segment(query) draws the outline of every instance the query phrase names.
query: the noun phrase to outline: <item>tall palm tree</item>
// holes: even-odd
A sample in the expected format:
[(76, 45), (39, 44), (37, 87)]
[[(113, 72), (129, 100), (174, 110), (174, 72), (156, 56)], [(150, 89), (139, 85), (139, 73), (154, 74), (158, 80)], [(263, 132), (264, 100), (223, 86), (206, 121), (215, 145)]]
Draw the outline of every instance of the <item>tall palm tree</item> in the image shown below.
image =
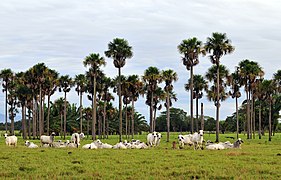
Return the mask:
[(63, 75), (65, 76), (61, 76), (58, 80), (59, 85), (59, 89), (60, 93), (62, 90), (64, 93), (64, 138), (65, 140), (66, 132), (66, 123), (67, 107), (67, 101), (66, 97), (67, 93), (71, 90), (71, 88), (74, 84), (72, 78), (67, 75)]
[(83, 117), (83, 111), (82, 100), (83, 94), (86, 90), (86, 86), (87, 80), (85, 75), (83, 74), (78, 74), (80, 75), (76, 75), (74, 80), (76, 85), (76, 88), (75, 89), (80, 97), (80, 105), (79, 109), (80, 113), (80, 132), (83, 132), (83, 128), (82, 124), (83, 125), (82, 121)]
[[(166, 94), (164, 90), (161, 87), (157, 87), (156, 91), (153, 94), (153, 109), (154, 113), (153, 117), (153, 121), (152, 125), (153, 123), (152, 131), (155, 131), (156, 125), (156, 115), (157, 109), (159, 112), (162, 108), (162, 106), (161, 102), (164, 102), (166, 99)], [(172, 91), (170, 94), (170, 106), (172, 106), (172, 104), (171, 99), (175, 99), (176, 101), (175, 93), (174, 95)]]
[(202, 42), (200, 41), (195, 37), (192, 38), (183, 40), (182, 42), (178, 47), (179, 53), (185, 55), (182, 57), (183, 63), (187, 70), (190, 70), (190, 106), (191, 126), (191, 133), (193, 133), (194, 129), (193, 110), (193, 66), (196, 66), (199, 62), (199, 55), (201, 54), (205, 55), (205, 51), (202, 45)]
[(121, 69), (125, 64), (127, 59), (131, 58), (133, 55), (132, 48), (129, 44), (127, 40), (119, 38), (114, 38), (113, 41), (108, 44), (108, 50), (104, 52), (106, 56), (113, 59), (113, 63), (116, 68), (118, 68), (118, 74), (119, 80), (118, 84), (119, 108), (119, 140), (121, 143), (122, 139), (122, 106), (121, 87)]
[(96, 83), (99, 71), (101, 66), (105, 66), (106, 63), (104, 58), (102, 57), (97, 53), (98, 54), (91, 54), (88, 56), (86, 56), (85, 61), (84, 59), (83, 63), (85, 67), (90, 66), (90, 70), (89, 71), (91, 76), (93, 80), (93, 97), (92, 102), (93, 100), (92, 115), (92, 137), (94, 141), (96, 138), (96, 132), (95, 128), (96, 122), (96, 113), (97, 107), (96, 96), (97, 90), (96, 92), (97, 83)]
[(38, 120), (39, 124), (39, 135), (42, 135), (44, 132), (44, 128), (43, 111), (43, 97), (42, 93), (43, 89), (43, 85), (45, 84), (45, 77), (48, 70), (48, 69), (44, 63), (39, 63), (35, 65), (31, 68), (31, 71), (34, 79), (37, 84), (35, 86), (36, 90), (38, 87), (39, 91), (39, 116)]
[[(217, 78), (216, 77), (217, 82), (216, 83), (216, 87), (219, 87), (220, 81), (219, 83), (220, 77), (219, 79), (220, 71), (219, 73), (220, 67), (220, 60), (223, 55), (229, 54), (233, 52), (235, 48), (231, 44), (231, 40), (227, 38), (226, 34), (224, 33), (218, 33), (216, 32), (212, 34), (212, 37), (208, 37), (204, 47), (206, 51), (207, 52), (211, 54), (210, 57), (212, 64), (216, 65), (216, 70), (217, 70), (216, 74)], [(220, 95), (219, 97), (220, 92), (219, 88), (216, 88), (216, 114), (216, 142), (219, 142), (219, 111), (220, 105), (219, 100), (220, 102)]]
[(3, 92), (5, 92), (5, 128), (6, 134), (8, 130), (7, 121), (8, 109), (7, 105), (8, 105), (7, 101), (8, 97), (8, 85), (10, 81), (12, 76), (13, 76), (13, 73), (11, 69), (4, 69), (2, 70), (1, 70), (0, 74), (0, 78), (2, 79), (4, 83), (2, 85), (4, 89), (3, 88)]
[(48, 109), (47, 114), (47, 135), (51, 134), (50, 133), (50, 99), (51, 97), (55, 92), (57, 88), (58, 75), (60, 75), (55, 70), (49, 69), (48, 69), (46, 73), (44, 86), (45, 94), (46, 94), (48, 99), (47, 106)]
[(16, 87), (17, 79), (15, 75), (13, 74), (11, 78), (9, 83), (7, 85), (7, 89), (9, 93), (8, 96), (7, 102), (10, 107), (8, 111), (9, 111), (9, 117), (11, 121), (11, 134), (15, 135), (14, 134), (14, 119), (16, 115), (17, 111), (18, 113), (17, 106), (17, 100)]
[(23, 139), (27, 139), (26, 119), (26, 109), (28, 97), (31, 95), (31, 91), (26, 85), (25, 74), (22, 72), (16, 74), (17, 80), (15, 89), (15, 93), (16, 93), (19, 105), (22, 107), (22, 131)]
[(58, 98), (60, 99), (56, 99), (54, 102), (54, 109), (55, 109), (57, 110), (60, 117), (60, 136), (62, 137), (64, 127), (63, 129), (63, 123), (64, 107), (64, 99), (62, 98)]
[(241, 79), (239, 75), (239, 67), (237, 67), (236, 71), (230, 75), (229, 82), (227, 83), (231, 86), (231, 90), (233, 90), (229, 92), (232, 98), (235, 98), (236, 108), (236, 130), (237, 132), (236, 131), (237, 140), (239, 137), (239, 122), (238, 105), (238, 98), (241, 97), (241, 94), (239, 90), (241, 86)]
[[(213, 83), (213, 84), (209, 89), (207, 92), (207, 96), (209, 100), (214, 101), (215, 106), (218, 108), (220, 105), (220, 101), (225, 101), (228, 96), (228, 94), (226, 92), (227, 82), (226, 84), (227, 79), (229, 76), (229, 72), (225, 65), (219, 65), (219, 70), (217, 70), (217, 65), (213, 65), (212, 67), (208, 69), (208, 71), (205, 76), (209, 81)], [(216, 141), (219, 141), (219, 127), (218, 122), (219, 124), (219, 119), (217, 119), (216, 124)], [(218, 72), (219, 72), (219, 74), (215, 73)], [(219, 84), (216, 83), (219, 82)], [(216, 112), (219, 113), (218, 111)]]
[(276, 83), (275, 81), (271, 80), (264, 80), (262, 83), (262, 90), (265, 94), (266, 100), (267, 100), (269, 104), (268, 103), (269, 109), (268, 111), (269, 115), (269, 123), (268, 121), (269, 127), (269, 141), (271, 141), (272, 131), (272, 110), (273, 96), (276, 91), (277, 88)]
[(156, 67), (149, 67), (149, 68), (145, 70), (144, 75), (142, 78), (144, 82), (146, 89), (146, 94), (147, 96), (146, 103), (149, 107), (150, 105), (150, 132), (154, 131), (153, 130), (153, 113), (154, 101), (153, 103), (154, 94), (156, 91), (158, 87), (157, 84), (160, 83), (161, 83), (162, 79), (159, 69)]
[(162, 73), (162, 77), (164, 82), (165, 80), (165, 85), (164, 89), (166, 94), (166, 106), (167, 112), (166, 116), (167, 118), (167, 142), (169, 142), (170, 136), (170, 94), (173, 90), (173, 86), (172, 83), (178, 80), (178, 76), (177, 73), (170, 69), (166, 70), (163, 70)]
[(252, 125), (251, 120), (252, 122), (253, 113), (251, 109), (250, 111), (250, 104), (252, 104), (251, 106), (253, 110), (253, 104), (251, 100), (251, 98), (253, 95), (253, 88), (256, 78), (258, 77), (262, 78), (264, 74), (261, 67), (260, 66), (257, 62), (251, 61), (247, 59), (243, 60), (244, 61), (239, 62), (239, 70), (240, 68), (239, 75), (241, 79), (242, 77), (242, 82), (245, 87), (247, 102), (247, 138), (250, 139), (252, 138)]
[[(198, 100), (202, 98), (203, 96), (203, 92), (201, 91), (206, 90), (207, 92), (208, 87), (208, 83), (204, 78), (203, 76), (199, 75), (194, 75), (193, 78), (193, 98), (196, 99), (196, 131), (199, 132), (199, 130), (198, 126), (199, 122), (198, 117), (199, 117), (198, 112)], [(185, 90), (190, 90), (191, 79), (189, 79), (189, 83), (185, 84)]]

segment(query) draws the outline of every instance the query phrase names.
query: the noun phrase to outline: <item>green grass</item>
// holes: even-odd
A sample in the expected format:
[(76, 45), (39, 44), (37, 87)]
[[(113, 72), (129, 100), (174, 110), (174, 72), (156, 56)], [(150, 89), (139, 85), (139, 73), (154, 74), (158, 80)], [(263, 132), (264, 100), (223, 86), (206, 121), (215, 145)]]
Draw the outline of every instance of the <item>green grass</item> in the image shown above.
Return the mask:
[[(29, 149), (24, 146), (24, 142), (20, 137), (17, 148), (5, 146), (3, 135), (0, 138), (0, 179), (281, 179), (280, 166), (281, 168), (281, 135), (277, 133), (269, 143), (266, 136), (261, 139), (246, 140), (246, 136), (240, 135), (244, 142), (241, 149), (232, 149), (215, 151), (207, 150), (201, 150), (195, 151), (191, 148), (180, 149), (172, 150), (172, 141), (177, 141), (177, 132), (171, 135), (171, 142), (168, 143), (165, 142), (166, 135), (163, 132), (163, 137), (160, 147), (140, 150), (136, 149), (119, 150), (109, 149), (88, 150), (82, 149), (59, 149), (47, 148)], [(110, 138), (103, 141), (114, 145), (118, 140), (118, 136), (110, 136)], [(236, 136), (233, 134), (220, 135), (220, 141), (232, 140), (225, 138), (227, 136)], [(216, 136), (205, 134), (204, 139), (214, 140)], [(139, 135), (134, 138), (144, 141), (147, 135)], [(83, 140), (81, 145), (92, 142), (90, 140)], [(32, 142), (39, 144), (38, 139)], [(57, 141), (61, 137), (56, 137)]]

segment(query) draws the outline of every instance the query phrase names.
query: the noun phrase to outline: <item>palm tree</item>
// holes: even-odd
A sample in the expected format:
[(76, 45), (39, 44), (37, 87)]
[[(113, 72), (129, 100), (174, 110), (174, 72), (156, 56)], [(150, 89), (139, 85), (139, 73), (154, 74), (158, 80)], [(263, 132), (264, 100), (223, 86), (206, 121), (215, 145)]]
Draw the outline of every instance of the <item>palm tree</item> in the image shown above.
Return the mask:
[(108, 50), (104, 52), (106, 56), (113, 59), (113, 63), (116, 68), (118, 68), (118, 74), (119, 80), (118, 84), (119, 108), (119, 140), (121, 143), (122, 139), (122, 106), (121, 87), (121, 68), (125, 65), (126, 61), (126, 59), (133, 57), (132, 49), (131, 45), (130, 47), (127, 40), (118, 38), (114, 38), (113, 41), (108, 44)]
[(27, 139), (26, 119), (26, 109), (28, 97), (31, 95), (31, 91), (26, 85), (25, 74), (22, 72), (16, 74), (17, 80), (15, 89), (15, 93), (16, 93), (19, 105), (22, 107), (22, 131), (23, 139)]
[(252, 138), (252, 125), (251, 121), (252, 121), (253, 114), (252, 109), (250, 112), (250, 104), (252, 104), (251, 107), (253, 110), (253, 101), (251, 101), (251, 97), (253, 97), (253, 88), (256, 78), (258, 77), (262, 78), (264, 74), (261, 67), (260, 66), (257, 62), (251, 61), (247, 59), (245, 59), (239, 63), (239, 67), (240, 71), (239, 70), (239, 75), (242, 79), (242, 82), (245, 87), (246, 94), (247, 100), (247, 138), (250, 139)]
[(51, 97), (55, 92), (57, 88), (57, 81), (59, 73), (54, 70), (50, 69), (48, 69), (46, 73), (44, 86), (45, 92), (48, 98), (47, 103), (48, 108), (47, 117), (47, 135), (49, 135), (50, 129), (50, 99)]
[[(219, 69), (218, 71), (217, 65), (213, 65), (210, 69), (209, 67), (207, 74), (205, 75), (208, 80), (214, 84), (209, 88), (209, 89), (207, 92), (207, 96), (210, 101), (214, 101), (215, 106), (218, 108), (220, 105), (220, 101), (225, 101), (228, 96), (228, 95), (225, 90), (226, 90), (227, 85), (226, 82), (228, 77), (229, 79), (229, 72), (227, 68), (223, 65), (219, 65)], [(216, 141), (219, 142), (219, 119), (217, 119), (216, 124)], [(218, 72), (219, 72), (219, 74), (215, 73)], [(219, 84), (216, 83), (219, 82)], [(219, 94), (216, 93), (219, 92)], [(219, 111), (216, 112), (219, 113)]]
[(70, 75), (63, 75), (65, 76), (61, 76), (58, 80), (59, 85), (59, 89), (60, 93), (62, 90), (64, 93), (64, 138), (65, 140), (66, 132), (66, 120), (67, 110), (66, 112), (67, 108), (67, 101), (66, 97), (67, 93), (72, 89), (70, 88), (74, 85), (72, 80), (73, 79), (68, 76)]
[(161, 83), (162, 79), (159, 69), (156, 67), (149, 67), (149, 68), (145, 70), (144, 75), (142, 78), (144, 82), (146, 89), (147, 98), (146, 100), (146, 104), (150, 106), (150, 132), (154, 131), (153, 130), (153, 113), (154, 101), (153, 103), (154, 94), (156, 91), (158, 86), (156, 85), (159, 83)]
[(97, 105), (96, 98), (96, 92), (97, 94), (96, 87), (97, 87), (96, 83), (99, 71), (101, 66), (105, 66), (106, 63), (104, 58), (102, 57), (97, 53), (98, 54), (91, 54), (84, 59), (83, 63), (85, 67), (90, 66), (90, 70), (89, 71), (91, 76), (93, 80), (93, 97), (92, 102), (93, 100), (92, 115), (92, 137), (94, 141), (96, 138), (95, 126), (96, 124), (96, 110)]
[[(198, 123), (199, 125), (198, 116), (198, 100), (202, 98), (203, 96), (203, 92), (201, 91), (206, 90), (207, 92), (208, 86), (208, 82), (205, 80), (204, 80), (203, 76), (199, 75), (194, 75), (193, 78), (194, 79), (193, 82), (193, 98), (196, 99), (196, 131), (199, 132)], [(191, 80), (190, 78), (189, 81), (186, 85), (185, 83), (185, 90), (190, 90)]]
[(190, 94), (190, 107), (191, 125), (191, 132), (192, 134), (194, 129), (193, 112), (193, 66), (196, 66), (199, 62), (199, 55), (201, 54), (205, 55), (205, 51), (202, 45), (202, 42), (196, 39), (198, 38), (195, 37), (188, 39), (182, 41), (182, 42), (178, 47), (179, 53), (185, 55), (182, 57), (183, 63), (187, 70), (190, 70)]
[(57, 110), (60, 117), (60, 135), (62, 138), (63, 130), (63, 123), (64, 107), (64, 99), (62, 98), (58, 98), (60, 99), (56, 99), (54, 102), (54, 109), (55, 109)]
[(16, 115), (17, 111), (18, 113), (17, 106), (17, 102), (16, 85), (17, 85), (16, 82), (17, 80), (15, 75), (13, 74), (11, 78), (9, 84), (8, 82), (7, 87), (8, 93), (9, 91), (7, 102), (9, 106), (10, 104), (10, 107), (8, 111), (9, 111), (9, 117), (11, 121), (11, 134), (15, 135), (14, 134), (14, 119)]
[(229, 79), (229, 82), (228, 82), (231, 87), (232, 91), (231, 93), (231, 91), (229, 92), (232, 98), (235, 98), (236, 106), (236, 125), (237, 133), (236, 131), (237, 137), (238, 140), (239, 136), (239, 122), (238, 105), (238, 98), (241, 97), (241, 94), (239, 90), (241, 86), (241, 79), (239, 75), (239, 67), (237, 67), (236, 71), (233, 73), (231, 75)]
[(79, 109), (80, 113), (80, 132), (83, 132), (83, 128), (82, 123), (83, 115), (82, 111), (83, 112), (82, 100), (83, 94), (86, 90), (86, 86), (87, 82), (86, 76), (83, 74), (78, 74), (80, 75), (76, 75), (74, 81), (75, 81), (76, 87), (75, 89), (80, 97), (80, 105)]
[(134, 107), (135, 109), (134, 103), (138, 98), (140, 94), (143, 94), (143, 82), (139, 79), (138, 75), (130, 75), (127, 80), (131, 83), (130, 84), (129, 88), (128, 88), (131, 93), (131, 100), (132, 104), (131, 113), (131, 119), (132, 121), (131, 126), (132, 138), (134, 138)]
[(8, 105), (7, 101), (8, 97), (8, 85), (10, 81), (12, 76), (13, 76), (13, 73), (11, 69), (4, 69), (2, 70), (1, 70), (0, 74), (0, 78), (2, 79), (4, 83), (2, 85), (4, 89), (3, 88), (3, 92), (5, 92), (5, 128), (6, 134), (8, 130), (7, 121), (8, 109), (7, 105)]
[(31, 72), (35, 81), (36, 84), (34, 84), (35, 88), (35, 89), (39, 89), (39, 124), (39, 135), (42, 135), (44, 131), (44, 127), (43, 112), (43, 103), (42, 99), (43, 95), (42, 94), (43, 86), (45, 83), (46, 75), (48, 71), (48, 69), (45, 65), (44, 63), (38, 63), (31, 68)]
[[(153, 109), (154, 113), (153, 117), (153, 121), (152, 125), (153, 123), (152, 131), (155, 131), (156, 125), (156, 113), (158, 109), (160, 111), (162, 108), (162, 104), (160, 103), (166, 100), (166, 94), (164, 90), (160, 87), (157, 87), (156, 91), (153, 94)], [(170, 106), (172, 106), (172, 104), (171, 99), (175, 99), (176, 100), (175, 94), (172, 93), (174, 92), (170, 92)]]
[[(220, 71), (219, 73), (220, 67), (220, 60), (223, 55), (229, 54), (233, 52), (235, 48), (231, 44), (231, 43), (230, 39), (228, 39), (225, 33), (218, 33), (216, 32), (212, 34), (212, 37), (208, 37), (207, 40), (207, 41), (204, 47), (207, 52), (211, 54), (210, 57), (212, 64), (216, 65), (216, 70), (217, 70), (216, 74), (217, 78), (216, 77), (217, 82), (216, 83), (216, 87), (219, 87), (220, 81), (219, 83), (220, 77), (219, 79)], [(216, 114), (216, 142), (219, 142), (219, 111), (220, 105), (219, 100), (220, 102), (220, 95), (219, 97), (220, 92), (220, 88), (216, 88)]]
[(166, 93), (166, 99), (167, 119), (167, 142), (169, 142), (170, 134), (170, 93), (172, 92), (173, 88), (173, 87), (172, 83), (178, 80), (178, 76), (177, 73), (170, 69), (162, 71), (162, 77), (164, 82), (165, 80), (165, 85), (164, 89)]

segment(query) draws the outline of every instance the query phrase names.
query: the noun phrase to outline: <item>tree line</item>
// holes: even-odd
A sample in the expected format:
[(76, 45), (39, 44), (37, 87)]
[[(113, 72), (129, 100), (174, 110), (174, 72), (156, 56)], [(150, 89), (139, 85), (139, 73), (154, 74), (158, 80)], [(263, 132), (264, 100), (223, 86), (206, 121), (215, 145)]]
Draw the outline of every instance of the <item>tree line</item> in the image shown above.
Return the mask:
[[(60, 122), (60, 133), (65, 137), (67, 132), (71, 131), (70, 124), (71, 124), (69, 108), (70, 106), (67, 100), (67, 94), (74, 87), (79, 97), (80, 102), (74, 123), (77, 131), (91, 133), (93, 139), (96, 139), (96, 133), (106, 136), (113, 127), (115, 133), (119, 134), (119, 140), (122, 141), (123, 133), (127, 138), (130, 133), (133, 139), (134, 133), (149, 129), (150, 132), (159, 129), (156, 119), (156, 112), (162, 109), (163, 104), (166, 109), (166, 121), (167, 141), (169, 141), (171, 109), (173, 102), (177, 100), (176, 94), (173, 90), (173, 84), (178, 78), (177, 73), (171, 69), (165, 70), (160, 70), (156, 67), (148, 67), (142, 76), (135, 75), (123, 76), (120, 69), (126, 65), (126, 60), (133, 57), (132, 48), (126, 39), (116, 38), (108, 44), (108, 50), (104, 51), (105, 56), (112, 59), (114, 65), (118, 70), (118, 75), (114, 78), (107, 77), (103, 72), (102, 67), (106, 66), (106, 59), (98, 53), (92, 53), (85, 57), (82, 63), (88, 69), (85, 74), (79, 74), (72, 78), (68, 75), (61, 75), (55, 70), (49, 68), (43, 63), (38, 63), (26, 71), (14, 73), (11, 69), (3, 69), (0, 73), (0, 77), (3, 81), (3, 89), (6, 99), (5, 130), (8, 131), (7, 115), (11, 121), (10, 128), (12, 134), (14, 134), (14, 118), (20, 106), (22, 110), (22, 132), (24, 138), (31, 135), (35, 138), (43, 134), (50, 134), (54, 129), (53, 114), (57, 110), (59, 119), (56, 123)], [(259, 137), (267, 126), (269, 133), (269, 140), (271, 140), (272, 126), (279, 117), (280, 106), (281, 70), (277, 71), (271, 80), (263, 79), (264, 72), (257, 62), (246, 59), (239, 62), (235, 71), (231, 74), (225, 65), (221, 65), (221, 58), (225, 55), (232, 53), (235, 49), (225, 33), (213, 33), (204, 44), (195, 37), (183, 40), (177, 47), (179, 52), (182, 56), (182, 63), (190, 73), (190, 78), (184, 86), (186, 90), (190, 92), (190, 124), (189, 128), (192, 133), (204, 128), (204, 117), (199, 124), (199, 101), (203, 96), (204, 90), (208, 99), (213, 102), (216, 107), (216, 141), (219, 141), (220, 125), (219, 111), (220, 107), (220, 102), (225, 100), (229, 97), (235, 98), (236, 106), (236, 112), (233, 116), (236, 120), (237, 139), (240, 131), (241, 121), (245, 122), (244, 127), (248, 138), (253, 138), (255, 134), (255, 127), (258, 126)], [(136, 116), (144, 117), (136, 112), (134, 103), (143, 95), (146, 99), (145, 104), (149, 106), (149, 126), (142, 125), (136, 126)], [(207, 70), (205, 75), (193, 75), (193, 68), (199, 64), (200, 55), (208, 55), (213, 65)], [(50, 98), (57, 90), (63, 93), (63, 97), (51, 103)], [(238, 100), (241, 96), (241, 87), (244, 87), (246, 98), (239, 110)], [(83, 108), (82, 99), (86, 93), (88, 98), (91, 102), (91, 107)], [(112, 92), (118, 95), (118, 108), (111, 106), (114, 99)], [(196, 103), (196, 114), (194, 123), (193, 103), (194, 99)], [(26, 116), (30, 124), (27, 132)], [(256, 122), (258, 110), (258, 123)], [(116, 123), (110, 125), (110, 121)], [(56, 101), (61, 101), (61, 105)], [(138, 131), (134, 130), (137, 126)]]

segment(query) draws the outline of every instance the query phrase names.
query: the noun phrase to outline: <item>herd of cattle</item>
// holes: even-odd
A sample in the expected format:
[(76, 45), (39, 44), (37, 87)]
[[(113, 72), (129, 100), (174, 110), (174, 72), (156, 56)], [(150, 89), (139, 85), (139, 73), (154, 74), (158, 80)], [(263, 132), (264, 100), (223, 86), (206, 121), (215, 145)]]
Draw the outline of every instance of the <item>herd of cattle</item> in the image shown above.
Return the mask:
[[(197, 133), (196, 131), (194, 134), (182, 135), (178, 135), (178, 144), (180, 149), (184, 148), (185, 145), (192, 147), (193, 145), (194, 150), (198, 149), (202, 149), (205, 144), (206, 149), (213, 150), (219, 150), (231, 148), (241, 148), (240, 145), (244, 142), (240, 138), (232, 144), (229, 141), (217, 143), (214, 143), (209, 140), (205, 142), (203, 138), (203, 130), (201, 130)], [(152, 132), (147, 135), (147, 142), (145, 143), (138, 140), (134, 140), (134, 138), (131, 142), (123, 141), (125, 142), (120, 142), (114, 145), (107, 144), (102, 142), (98, 139), (89, 144), (86, 144), (81, 147), (84, 149), (142, 149), (146, 149), (152, 147), (159, 146), (161, 141), (162, 135), (158, 132)], [(43, 135), (40, 137), (41, 147), (67, 148), (78, 148), (80, 145), (80, 141), (85, 137), (83, 133), (76, 133), (72, 134), (71, 139), (64, 142), (60, 141), (55, 141), (55, 133), (53, 133), (49, 136)], [(9, 136), (5, 133), (5, 139), (6, 145), (11, 146), (17, 146), (17, 137), (13, 135), (14, 136)], [(29, 141), (25, 141), (25, 145), (29, 148), (38, 148), (39, 146), (34, 143)], [(173, 149), (177, 148), (177, 144), (174, 140), (173, 144)]]

